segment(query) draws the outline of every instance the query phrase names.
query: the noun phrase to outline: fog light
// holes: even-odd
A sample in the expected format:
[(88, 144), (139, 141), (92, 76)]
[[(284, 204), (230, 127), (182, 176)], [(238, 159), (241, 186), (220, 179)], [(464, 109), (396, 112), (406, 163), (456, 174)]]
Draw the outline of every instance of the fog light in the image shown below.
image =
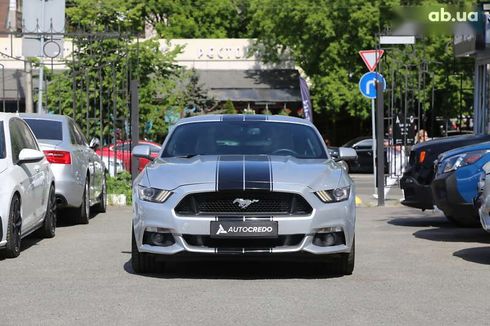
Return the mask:
[(152, 234), (151, 235), (151, 242), (153, 242), (153, 244), (157, 245), (161, 244), (164, 240), (165, 238), (164, 234), (158, 233), (154, 233)]
[(164, 233), (150, 232), (146, 231), (144, 234), (143, 240), (143, 244), (147, 244), (155, 246), (160, 246), (164, 247), (169, 246), (175, 244), (175, 240), (172, 234), (170, 233)]
[[(343, 232), (320, 232), (316, 233), (313, 240), (313, 244), (317, 246), (325, 247), (330, 246), (345, 244), (345, 238)], [(321, 230), (325, 230), (326, 228), (325, 229), (321, 229)]]

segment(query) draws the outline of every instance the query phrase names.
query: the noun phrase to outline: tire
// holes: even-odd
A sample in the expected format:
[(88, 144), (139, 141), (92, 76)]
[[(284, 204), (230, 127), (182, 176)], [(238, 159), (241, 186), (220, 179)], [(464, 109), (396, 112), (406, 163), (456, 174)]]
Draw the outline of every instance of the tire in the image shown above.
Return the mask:
[(57, 213), (56, 200), (55, 189), (53, 185), (50, 188), (47, 206), (47, 210), (45, 216), (42, 228), (40, 230), (41, 236), (45, 238), (51, 238), (55, 237), (55, 233), (57, 220)]
[(131, 261), (132, 267), (135, 273), (139, 274), (154, 273), (157, 269), (156, 263), (153, 255), (146, 253), (140, 253), (138, 250), (135, 238), (134, 229), (132, 231), (132, 240)]
[(2, 256), (9, 258), (14, 258), (19, 256), (21, 247), (21, 229), (22, 225), (21, 210), (21, 201), (19, 195), (15, 194), (12, 199), (10, 207), (8, 223), (6, 239), (7, 243), (5, 247), (2, 251)]
[(99, 203), (97, 203), (94, 207), (95, 212), (100, 213), (105, 213), (107, 209), (107, 191), (106, 174), (104, 173), (102, 185), (102, 191), (99, 197)]
[(473, 216), (466, 216), (468, 217), (460, 216), (450, 216), (445, 214), (445, 216), (448, 220), (450, 222), (454, 224), (459, 227), (472, 228), (481, 227), (481, 223), (479, 219), (479, 217)]
[(82, 203), (80, 207), (75, 210), (75, 215), (74, 213), (75, 221), (76, 223), (81, 224), (87, 224), (89, 223), (90, 215), (90, 189), (89, 180), (88, 176), (87, 176), (84, 188), (84, 190), (82, 198)]
[(336, 261), (334, 266), (333, 267), (333, 271), (335, 274), (342, 275), (351, 275), (353, 272), (355, 264), (355, 239), (354, 237), (352, 244), (351, 251), (348, 253), (341, 254), (341, 257)]

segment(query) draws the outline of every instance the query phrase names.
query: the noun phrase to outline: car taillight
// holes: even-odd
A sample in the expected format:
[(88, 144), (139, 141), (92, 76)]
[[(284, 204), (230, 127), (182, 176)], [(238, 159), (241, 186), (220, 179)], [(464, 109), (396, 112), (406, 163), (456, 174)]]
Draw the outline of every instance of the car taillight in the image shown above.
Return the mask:
[(71, 157), (70, 152), (65, 151), (49, 150), (45, 150), (44, 153), (49, 163), (62, 164), (71, 164)]
[(425, 161), (426, 155), (426, 151), (421, 151), (419, 157), (419, 163), (421, 164)]

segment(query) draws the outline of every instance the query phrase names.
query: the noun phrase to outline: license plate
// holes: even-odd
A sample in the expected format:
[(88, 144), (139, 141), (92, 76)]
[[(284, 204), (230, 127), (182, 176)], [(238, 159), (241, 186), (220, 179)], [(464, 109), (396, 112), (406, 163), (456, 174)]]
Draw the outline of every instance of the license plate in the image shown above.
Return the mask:
[(278, 235), (278, 223), (271, 221), (212, 221), (210, 225), (210, 234), (211, 238), (276, 238)]

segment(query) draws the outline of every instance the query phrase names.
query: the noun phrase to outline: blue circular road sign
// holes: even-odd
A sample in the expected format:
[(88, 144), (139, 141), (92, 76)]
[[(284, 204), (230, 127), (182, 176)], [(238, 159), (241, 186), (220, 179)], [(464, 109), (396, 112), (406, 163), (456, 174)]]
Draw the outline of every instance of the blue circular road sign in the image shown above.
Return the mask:
[(378, 82), (382, 83), (383, 87), (383, 92), (386, 88), (386, 81), (382, 75), (376, 72), (368, 72), (362, 76), (359, 82), (359, 88), (363, 96), (364, 96), (370, 99), (375, 99), (377, 95), (376, 88), (376, 80), (378, 80)]

